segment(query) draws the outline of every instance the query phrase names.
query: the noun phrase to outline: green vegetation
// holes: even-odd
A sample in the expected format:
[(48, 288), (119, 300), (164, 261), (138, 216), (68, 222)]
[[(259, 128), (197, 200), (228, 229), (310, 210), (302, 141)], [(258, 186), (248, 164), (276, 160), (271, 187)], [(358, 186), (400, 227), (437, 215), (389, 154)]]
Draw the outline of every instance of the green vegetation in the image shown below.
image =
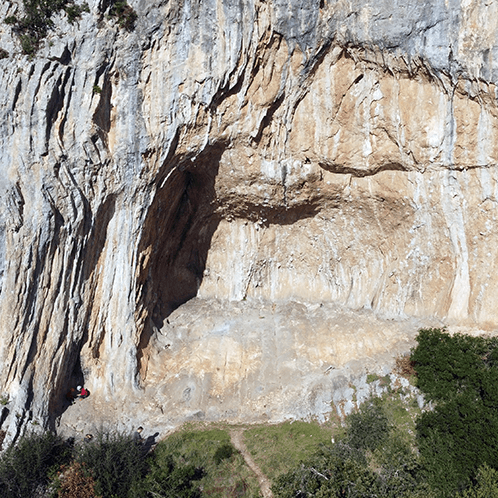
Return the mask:
[(72, 3), (68, 3), (64, 8), (65, 11), (68, 17), (68, 21), (72, 24), (78, 19), (79, 19), (84, 12), (89, 13), (90, 11), (88, 4), (86, 2), (81, 5)]
[(274, 482), (273, 491), (276, 497), (303, 497), (307, 496), (334, 497), (367, 497), (400, 498), (429, 497), (428, 489), (422, 478), (414, 445), (415, 439), (413, 431), (414, 425), (412, 414), (416, 409), (397, 393), (389, 393), (383, 397), (370, 400), (362, 405), (361, 410), (347, 417), (345, 431), (334, 444), (322, 444), (314, 453), (288, 472), (279, 476)]
[[(4, 19), (5, 23), (13, 26), (19, 38), (23, 52), (30, 56), (34, 56), (40, 45), (40, 43), (47, 35), (49, 30), (53, 28), (54, 24), (52, 19), (55, 14), (62, 11), (66, 13), (68, 21), (72, 24), (85, 12), (91, 12), (87, 3), (76, 3), (72, 0), (23, 0), (24, 12), (23, 17), (9, 16)], [(109, 10), (109, 16), (117, 19), (120, 27), (129, 31), (133, 30), (137, 19), (137, 15), (133, 8), (124, 0), (113, 0)]]
[(451, 336), (438, 329), (420, 330), (417, 340), (418, 344), (412, 355), (417, 375), (419, 388), (427, 398), (435, 403), (435, 410), (422, 414), (417, 423), (417, 441), (422, 463), (426, 470), (428, 482), (443, 497), (449, 497), (471, 485), (479, 468), (486, 464), (493, 468), (498, 468), (498, 338), (471, 337), (458, 334)]
[(97, 435), (91, 443), (85, 443), (77, 447), (75, 453), (75, 461), (87, 470), (95, 482), (95, 490), (98, 496), (109, 496), (116, 495), (123, 498), (139, 496), (137, 489), (147, 472), (148, 466), (142, 447), (134, 443), (132, 436), (116, 433), (103, 432)]
[[(149, 488), (161, 496), (198, 496), (203, 495), (223, 497), (234, 496), (256, 496), (259, 490), (258, 481), (246, 464), (242, 456), (231, 444), (229, 432), (221, 428), (204, 428), (187, 425), (182, 431), (173, 434), (159, 444), (155, 450), (155, 462), (147, 479)], [(173, 492), (168, 486), (168, 481), (164, 476), (164, 470), (170, 465), (176, 465), (191, 481), (190, 488)]]
[(287, 472), (309, 456), (313, 454), (319, 444), (330, 444), (331, 438), (343, 432), (342, 428), (323, 426), (315, 422), (310, 423), (299, 421), (295, 421), (276, 425), (267, 425), (251, 427), (244, 432), (244, 439), (246, 446), (263, 473), (272, 480), (282, 473)]
[(474, 486), (464, 491), (458, 498), (498, 498), (498, 471), (485, 464), (480, 467), (476, 478), (476, 482)]
[(97, 85), (94, 85), (93, 88), (93, 93), (96, 94), (100, 94), (102, 91), (101, 87)]
[(89, 12), (89, 7), (87, 3), (79, 5), (70, 0), (23, 0), (24, 10), (24, 17), (10, 16), (4, 19), (5, 23), (14, 26), (20, 40), (23, 52), (28, 55), (33, 56), (37, 50), (41, 41), (53, 26), (52, 16), (63, 9), (67, 14), (69, 22), (73, 23), (84, 12)]
[[(326, 497), (371, 498), (498, 498), (498, 338), (451, 336), (438, 328), (419, 331), (412, 354), (398, 360), (396, 371), (415, 381), (433, 408), (420, 410), (415, 396), (391, 385), (382, 397), (368, 400), (342, 423), (289, 422), (277, 425), (263, 425), (243, 427), (187, 425), (158, 444), (153, 452), (148, 452), (125, 434), (103, 433), (90, 442), (79, 442), (75, 446), (51, 434), (26, 436), (0, 456), (0, 487), (5, 497), (40, 496), (42, 492), (52, 493), (53, 498), (145, 498), (168, 497), (196, 498), (204, 496), (223, 497), (257, 497), (260, 491), (257, 479), (231, 441), (230, 431), (236, 431), (243, 439), (253, 459), (272, 483), (275, 497), (289, 498)], [(370, 381), (390, 382), (389, 377), (376, 377)]]
[(35, 496), (36, 490), (47, 485), (49, 481), (49, 475), (59, 466), (69, 462), (71, 454), (71, 448), (59, 437), (49, 432), (41, 435), (32, 433), (22, 438), (18, 445), (7, 448), (0, 458), (0, 490), (2, 490), (2, 498), (15, 498)]
[[(8, 58), (9, 56), (9, 54), (5, 49), (1, 48), (0, 49), (0, 59)], [(3, 397), (0, 396), (0, 404), (6, 404), (4, 403), (3, 402)]]
[(112, 17), (116, 17), (118, 21), (120, 27), (129, 31), (133, 31), (137, 17), (137, 15), (133, 8), (124, 0), (114, 0), (111, 6), (109, 14)]

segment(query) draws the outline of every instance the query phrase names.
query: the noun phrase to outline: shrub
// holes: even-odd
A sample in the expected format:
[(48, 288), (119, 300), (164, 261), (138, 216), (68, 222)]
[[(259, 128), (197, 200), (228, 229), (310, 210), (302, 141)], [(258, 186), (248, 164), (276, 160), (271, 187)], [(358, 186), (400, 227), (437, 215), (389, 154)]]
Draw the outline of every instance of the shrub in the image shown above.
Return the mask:
[(77, 450), (76, 460), (79, 464), (85, 467), (95, 481), (95, 490), (97, 495), (101, 495), (105, 498), (114, 496), (136, 498), (140, 495), (137, 489), (141, 480), (145, 477), (148, 467), (146, 456), (141, 445), (137, 445), (133, 440), (132, 436), (118, 433), (101, 432), (91, 442), (82, 444)]
[(217, 465), (219, 465), (223, 460), (228, 459), (232, 456), (235, 451), (235, 449), (231, 443), (225, 443), (218, 447), (218, 448), (214, 454), (214, 460)]
[(394, 372), (401, 376), (410, 380), (414, 377), (416, 373), (414, 367), (414, 363), (411, 358), (409, 354), (404, 355), (396, 357), (395, 361), (395, 365)]
[(68, 21), (72, 24), (79, 18), (80, 18), (83, 12), (90, 12), (89, 5), (85, 2), (84, 4), (79, 5), (71, 3), (65, 6), (64, 9), (68, 17)]
[(498, 472), (494, 469), (485, 464), (480, 467), (476, 479), (476, 483), (469, 489), (464, 491), (460, 496), (460, 498), (498, 498)]
[(201, 496), (201, 492), (199, 488), (196, 484), (205, 474), (204, 469), (186, 461), (182, 464), (178, 464), (170, 453), (164, 453), (160, 450), (152, 466), (151, 471), (146, 480), (145, 489), (153, 496), (173, 496), (181, 498), (197, 498)]
[(23, 0), (24, 8), (24, 16), (20, 18), (11, 15), (3, 20), (6, 24), (14, 25), (20, 40), (23, 52), (28, 55), (33, 56), (39, 46), (41, 40), (45, 37), (47, 33), (53, 26), (52, 16), (58, 11), (65, 10), (71, 23), (84, 12), (90, 11), (87, 3), (80, 5), (74, 4), (72, 0)]
[(356, 413), (351, 414), (347, 419), (347, 429), (346, 434), (349, 444), (353, 447), (362, 450), (374, 450), (385, 442), (389, 434), (390, 429), (388, 420), (381, 406), (378, 397), (368, 401), (362, 405), (361, 410)]
[(498, 371), (497, 364), (498, 342), (496, 338), (471, 337), (458, 334), (451, 336), (439, 329), (420, 330), (417, 339), (418, 344), (411, 356), (417, 372), (417, 384), (427, 398), (435, 402), (435, 410), (422, 414), (416, 423), (417, 442), (428, 481), (441, 497), (453, 497), (458, 492), (470, 485), (472, 477), (484, 463), (492, 467), (498, 466)]
[(93, 478), (84, 465), (74, 461), (69, 467), (63, 467), (60, 471), (60, 476), (56, 492), (57, 492), (57, 498), (95, 498), (95, 483)]
[(132, 7), (124, 0), (118, 0), (113, 3), (110, 10), (109, 15), (113, 17), (117, 17), (118, 23), (121, 28), (131, 31), (134, 29), (135, 23), (138, 16)]
[(276, 497), (286, 498), (315, 496), (330, 497), (357, 496), (374, 496), (378, 490), (376, 474), (367, 467), (363, 454), (343, 443), (339, 443), (330, 448), (323, 445), (313, 457), (302, 463), (295, 469), (278, 477), (271, 489)]
[[(411, 360), (414, 364), (418, 379), (418, 386), (428, 399), (434, 401), (445, 401), (464, 391), (471, 390), (478, 396), (485, 380), (483, 376), (485, 371), (496, 376), (496, 369), (489, 370), (497, 364), (496, 360), (498, 356), (498, 338), (475, 337), (458, 334), (451, 336), (442, 329), (422, 329), (416, 339), (418, 343), (417, 347), (412, 351)], [(487, 390), (491, 386), (487, 385)], [(489, 384), (486, 380), (485, 384)]]
[(35, 491), (46, 486), (49, 481), (48, 474), (51, 468), (57, 467), (68, 462), (71, 456), (71, 448), (62, 438), (51, 433), (40, 434), (30, 434), (21, 438), (17, 445), (10, 446), (0, 457), (0, 489), (2, 489), (2, 498), (23, 498), (35, 495)]

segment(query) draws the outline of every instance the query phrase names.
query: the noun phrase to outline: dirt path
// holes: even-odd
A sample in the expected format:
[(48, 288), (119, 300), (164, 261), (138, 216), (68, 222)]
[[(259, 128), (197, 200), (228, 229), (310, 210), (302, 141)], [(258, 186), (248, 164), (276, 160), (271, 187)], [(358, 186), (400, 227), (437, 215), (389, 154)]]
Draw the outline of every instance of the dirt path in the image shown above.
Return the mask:
[(268, 478), (263, 473), (253, 459), (243, 441), (243, 429), (231, 429), (230, 434), (232, 443), (240, 452), (244, 458), (245, 461), (250, 468), (256, 475), (258, 479), (263, 497), (266, 498), (272, 498), (273, 496), (271, 489), (271, 484)]

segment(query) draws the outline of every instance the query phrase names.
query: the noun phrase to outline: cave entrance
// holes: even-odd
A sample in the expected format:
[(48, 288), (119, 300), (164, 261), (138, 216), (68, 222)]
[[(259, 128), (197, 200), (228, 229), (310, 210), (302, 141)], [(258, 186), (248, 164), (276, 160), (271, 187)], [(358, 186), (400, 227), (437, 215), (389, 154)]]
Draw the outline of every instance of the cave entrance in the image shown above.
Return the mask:
[(217, 211), (215, 183), (224, 146), (214, 146), (200, 154), (194, 161), (188, 158), (173, 164), (166, 179), (162, 179), (154, 200), (150, 208), (145, 222), (143, 235), (139, 250), (139, 263), (137, 285), (137, 308), (136, 317), (138, 326), (142, 329), (142, 338), (139, 351), (145, 348), (155, 330), (160, 330), (169, 314), (181, 305), (196, 296), (202, 281), (212, 237), (220, 221)]

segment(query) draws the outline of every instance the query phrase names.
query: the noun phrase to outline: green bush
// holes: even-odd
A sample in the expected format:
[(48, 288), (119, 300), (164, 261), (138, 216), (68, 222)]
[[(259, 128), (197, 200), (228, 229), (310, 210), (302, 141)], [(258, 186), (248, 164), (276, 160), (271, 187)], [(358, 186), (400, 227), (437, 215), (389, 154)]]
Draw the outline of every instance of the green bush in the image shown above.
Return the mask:
[(497, 364), (498, 354), (498, 338), (473, 337), (460, 334), (450, 335), (442, 329), (421, 329), (416, 339), (418, 344), (412, 352), (411, 358), (417, 374), (419, 388), (430, 401), (446, 401), (458, 395), (464, 391), (471, 392), (480, 397), (482, 389), (486, 389), (493, 398), (498, 394), (497, 388), (493, 389), (488, 377), (498, 378)]
[(464, 491), (458, 498), (498, 498), (498, 472), (494, 469), (485, 464), (480, 467), (477, 475), (475, 484), (471, 488)]
[(117, 18), (119, 26), (124, 29), (131, 31), (134, 29), (136, 20), (138, 16), (132, 7), (124, 0), (116, 0), (112, 5), (110, 10), (109, 15)]
[(146, 479), (144, 488), (147, 490), (148, 496), (172, 496), (182, 498), (197, 498), (201, 496), (201, 492), (197, 482), (204, 476), (205, 472), (203, 468), (197, 466), (186, 460), (182, 463), (175, 462), (174, 456), (160, 448), (157, 452), (149, 474)]
[(36, 491), (44, 488), (48, 484), (50, 471), (68, 462), (71, 457), (71, 448), (62, 438), (48, 432), (44, 434), (30, 434), (21, 438), (17, 444), (9, 447), (0, 457), (0, 487), (2, 498), (23, 498), (34, 496)]
[(367, 467), (366, 462), (362, 454), (346, 445), (339, 443), (330, 448), (323, 446), (314, 456), (303, 462), (295, 469), (278, 477), (272, 487), (274, 495), (280, 498), (302, 498), (314, 496), (319, 497), (373, 496), (377, 490), (375, 474)]
[(498, 465), (498, 339), (466, 336), (458, 334), (452, 336), (439, 329), (426, 329), (420, 331), (417, 337), (418, 344), (411, 356), (417, 375), (418, 386), (427, 398), (435, 403), (435, 410), (422, 414), (416, 425), (418, 447), (429, 483), (440, 497), (451, 497), (471, 485), (472, 478), (482, 465), (486, 464), (495, 469)]
[(131, 435), (109, 432), (101, 432), (90, 442), (82, 444), (77, 448), (76, 461), (82, 465), (89, 471), (95, 482), (96, 493), (104, 498), (111, 498), (115, 496), (122, 498), (137, 498), (145, 495), (140, 490), (141, 482), (148, 471), (148, 462), (142, 446), (135, 443)]
[(80, 18), (83, 12), (90, 12), (89, 5), (85, 2), (84, 4), (79, 5), (71, 3), (66, 5), (64, 9), (68, 17), (68, 21), (72, 24), (79, 18)]
[(388, 437), (390, 429), (388, 420), (382, 408), (380, 398), (375, 398), (362, 405), (361, 410), (356, 413), (351, 414), (347, 419), (347, 429), (346, 433), (349, 444), (353, 447), (362, 450), (374, 450), (385, 443)]
[(218, 448), (215, 452), (213, 457), (216, 464), (219, 465), (222, 461), (230, 458), (236, 450), (235, 449), (231, 443), (225, 443), (218, 447)]
[(389, 395), (387, 395), (383, 398), (375, 398), (364, 403), (358, 412), (348, 416), (346, 420), (346, 432), (343, 438), (331, 446), (322, 444), (318, 451), (295, 468), (277, 478), (272, 488), (275, 496), (288, 498), (295, 497), (348, 497), (367, 498), (371, 497), (394, 498), (429, 498), (430, 492), (424, 480), (417, 454), (412, 447), (413, 438), (408, 437), (393, 422), (397, 419), (404, 421), (408, 416)]

